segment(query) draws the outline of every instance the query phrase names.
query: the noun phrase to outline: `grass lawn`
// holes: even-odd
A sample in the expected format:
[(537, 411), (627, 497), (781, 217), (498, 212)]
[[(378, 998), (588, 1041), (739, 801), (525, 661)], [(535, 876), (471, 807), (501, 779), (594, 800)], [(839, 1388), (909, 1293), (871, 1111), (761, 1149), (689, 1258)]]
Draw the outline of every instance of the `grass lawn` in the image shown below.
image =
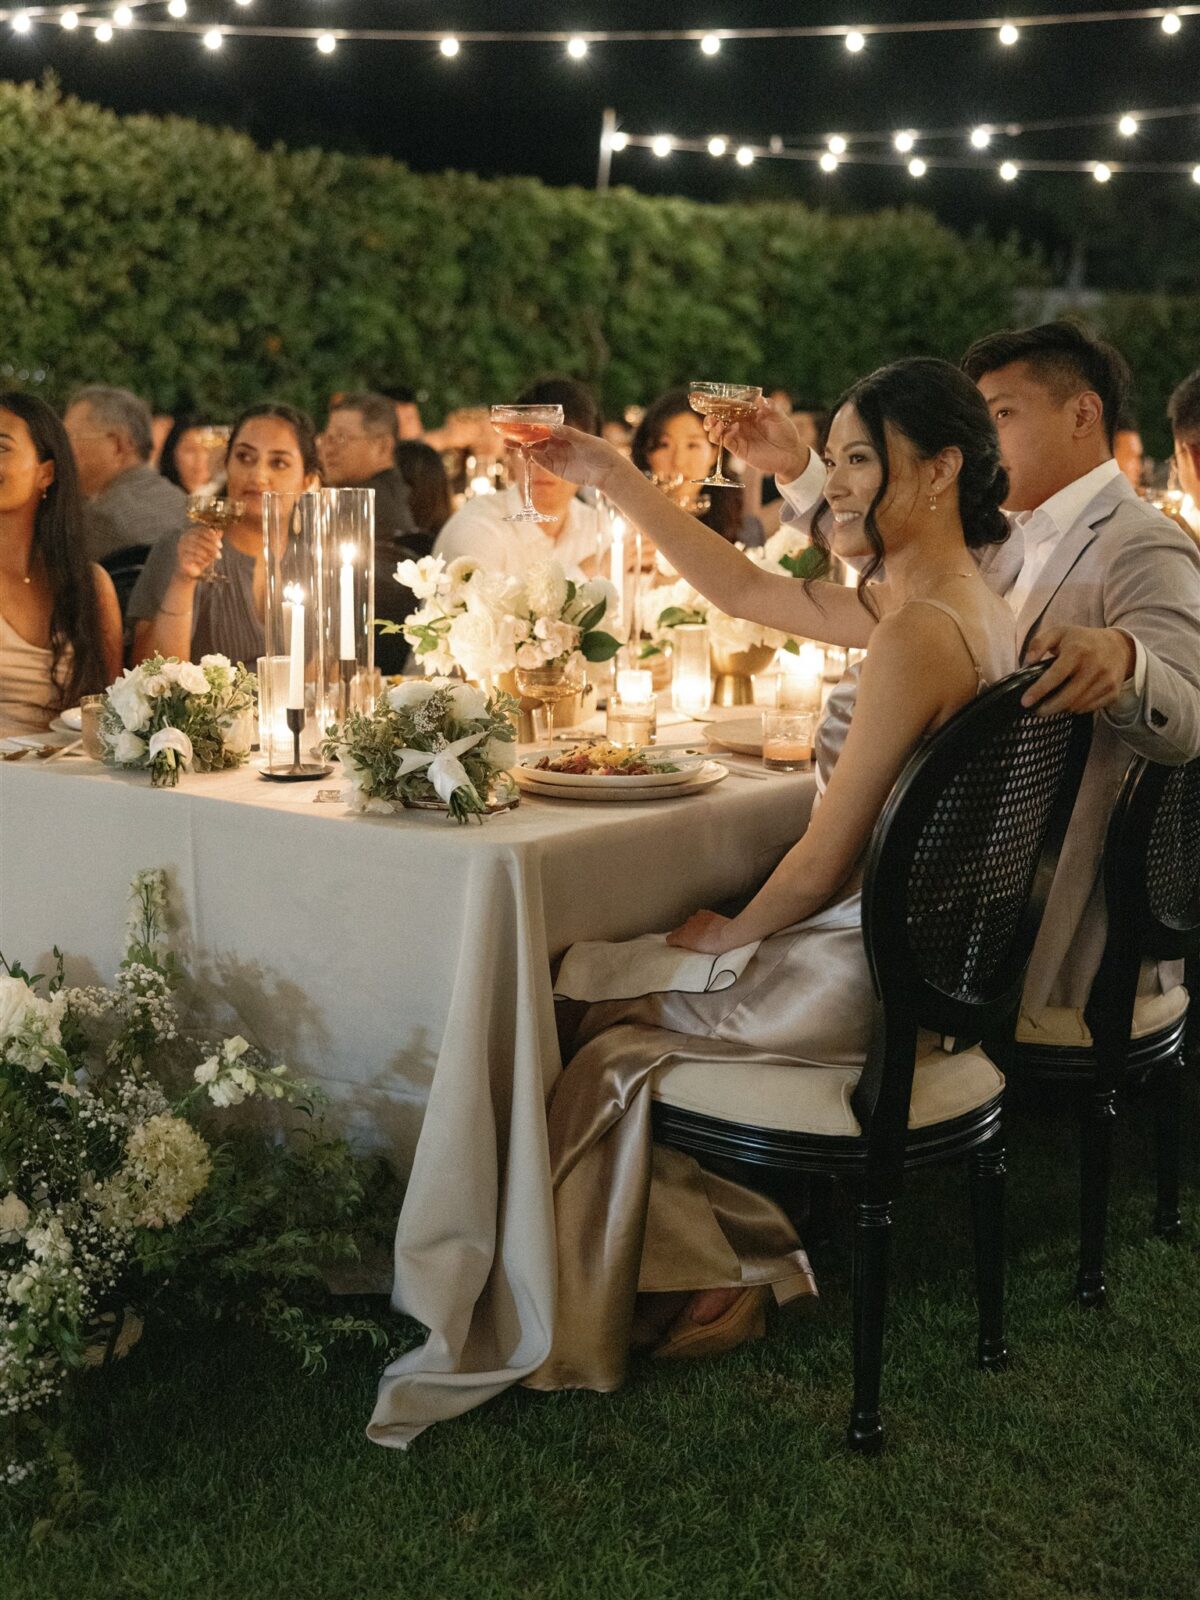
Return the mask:
[(825, 1267), (821, 1304), (760, 1342), (710, 1364), (642, 1365), (618, 1396), (517, 1392), (422, 1437), (408, 1453), (380, 1450), (363, 1437), (379, 1363), (361, 1358), (322, 1379), (306, 1380), (272, 1347), (205, 1330), (182, 1346), (149, 1333), (134, 1356), (82, 1389), (72, 1439), (102, 1505), (57, 1545), (30, 1553), (21, 1526), (0, 1522), (0, 1595), (5, 1600), (275, 1600), (489, 1600), (493, 1597), (811, 1597), (1030, 1600), (1200, 1596), (1200, 1237), (1195, 1090), (1185, 1124), (1184, 1240), (1173, 1248), (1150, 1239), (1149, 1106), (1122, 1112), (1109, 1260), (1110, 1308), (1097, 1315), (1071, 1306), (1077, 1159), (1072, 1124), (1017, 1107), (1010, 1117), (1010, 1372), (988, 1378), (974, 1370), (968, 1216), (961, 1170), (919, 1174), (909, 1182), (899, 1221), (884, 1396), (890, 1447), (876, 1461), (848, 1457), (840, 1444), (850, 1396), (846, 1263)]

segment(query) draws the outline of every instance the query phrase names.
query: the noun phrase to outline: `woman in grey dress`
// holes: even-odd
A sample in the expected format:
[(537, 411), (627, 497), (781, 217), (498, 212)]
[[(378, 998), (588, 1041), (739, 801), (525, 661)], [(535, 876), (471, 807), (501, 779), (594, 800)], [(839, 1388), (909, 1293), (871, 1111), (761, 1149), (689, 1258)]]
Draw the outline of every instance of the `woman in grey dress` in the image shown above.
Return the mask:
[[(157, 653), (197, 661), (207, 654), (220, 653), (253, 669), (264, 652), (265, 570), (263, 555), (262, 494), (269, 491), (295, 495), (320, 485), (314, 427), (306, 414), (283, 404), (263, 404), (244, 412), (234, 425), (226, 457), (227, 496), (243, 506), (242, 516), (222, 535), (199, 524), (162, 537), (152, 549), (129, 601), (128, 616), (133, 623), (133, 660), (137, 663)], [(200, 575), (215, 561), (218, 581), (205, 581)]]
[[(980, 690), (1016, 668), (1012, 612), (980, 580), (970, 549), (1008, 537), (1000, 507), (1008, 488), (994, 427), (975, 386), (948, 363), (918, 358), (885, 368), (856, 384), (837, 407), (825, 455), (825, 499), (814, 517), (814, 539), (863, 570), (858, 590), (768, 575), (664, 498), (603, 442), (562, 430), (534, 452), (543, 467), (600, 488), (623, 514), (649, 531), (674, 567), (719, 608), (786, 632), (849, 647), (870, 646), (850, 723), (840, 701), (816, 741), (820, 800), (806, 832), (742, 911), (731, 919), (700, 909), (668, 937), (671, 944), (716, 955), (757, 942), (757, 950), (733, 987), (711, 994), (664, 993), (590, 1008), (580, 1035), (582, 1045), (559, 1082), (549, 1111), (559, 1262), (559, 1293), (552, 1351), (531, 1386), (613, 1388), (623, 1380), (638, 1292), (651, 1321), (670, 1291), (694, 1291), (655, 1352), (664, 1356), (713, 1354), (761, 1331), (768, 1290), (781, 1301), (813, 1289), (807, 1263), (790, 1223), (771, 1202), (650, 1141), (649, 1101), (654, 1074), (688, 1060), (715, 1060), (734, 1073), (740, 1062), (854, 1069), (864, 1064), (872, 990), (860, 933), (860, 861), (890, 789), (914, 748)], [(887, 581), (871, 582), (886, 559)]]

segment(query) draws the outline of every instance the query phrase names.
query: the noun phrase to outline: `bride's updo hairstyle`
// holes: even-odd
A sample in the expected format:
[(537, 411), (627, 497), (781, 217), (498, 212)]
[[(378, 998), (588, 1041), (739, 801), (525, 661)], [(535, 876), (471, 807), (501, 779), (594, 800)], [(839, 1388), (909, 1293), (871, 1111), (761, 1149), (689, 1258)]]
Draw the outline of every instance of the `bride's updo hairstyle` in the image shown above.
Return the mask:
[[(1001, 462), (997, 431), (979, 389), (955, 366), (936, 358), (919, 357), (901, 360), (877, 370), (850, 387), (833, 406), (834, 415), (845, 405), (855, 409), (882, 464), (882, 483), (864, 517), (864, 528), (873, 553), (859, 575), (858, 591), (868, 605), (863, 588), (880, 568), (885, 554), (875, 515), (888, 492), (890, 475), (886, 431), (887, 423), (905, 437), (921, 460), (931, 459), (944, 449), (957, 446), (963, 458), (957, 482), (960, 515), (967, 547), (976, 548), (1005, 541), (1010, 530), (1001, 509), (1010, 483)], [(825, 526), (828, 503), (822, 500), (812, 520), (812, 542), (827, 553), (830, 546)]]

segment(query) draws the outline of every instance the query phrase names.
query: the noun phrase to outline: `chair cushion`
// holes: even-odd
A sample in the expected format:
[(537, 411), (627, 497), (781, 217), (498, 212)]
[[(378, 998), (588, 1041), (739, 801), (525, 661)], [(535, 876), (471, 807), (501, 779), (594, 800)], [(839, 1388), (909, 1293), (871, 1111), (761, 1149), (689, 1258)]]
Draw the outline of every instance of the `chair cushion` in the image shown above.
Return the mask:
[[(1016, 1034), (1017, 1043), (1055, 1047), (1089, 1047), (1093, 1042), (1081, 1009), (1064, 1008), (1046, 1008), (1035, 1017), (1021, 1011)], [(1180, 985), (1164, 994), (1139, 996), (1134, 1004), (1133, 1037), (1138, 1040), (1167, 1028), (1179, 1020), (1187, 1010), (1189, 999), (1187, 989)]]
[[(658, 1069), (651, 1090), (654, 1100), (715, 1119), (771, 1129), (835, 1137), (856, 1137), (862, 1132), (851, 1106), (851, 1095), (859, 1076), (859, 1069), (745, 1062), (732, 1054), (728, 1060), (687, 1060)], [(909, 1115), (909, 1129), (923, 1128), (961, 1116), (993, 1099), (1004, 1086), (1003, 1076), (979, 1048), (951, 1055), (934, 1043), (919, 1048)]]

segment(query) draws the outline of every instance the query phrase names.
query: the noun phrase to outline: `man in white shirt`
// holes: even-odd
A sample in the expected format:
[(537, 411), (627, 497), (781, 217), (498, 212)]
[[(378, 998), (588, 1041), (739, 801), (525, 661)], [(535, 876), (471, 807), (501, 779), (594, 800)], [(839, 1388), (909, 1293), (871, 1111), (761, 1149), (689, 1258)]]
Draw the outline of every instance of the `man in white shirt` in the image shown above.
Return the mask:
[[(493, 571), (520, 578), (533, 565), (551, 559), (558, 561), (568, 578), (578, 582), (595, 575), (608, 541), (608, 521), (595, 506), (579, 498), (578, 486), (555, 478), (534, 463), (531, 468), (531, 496), (538, 510), (552, 520), (543, 524), (507, 520), (518, 508), (518, 490), (512, 486), (500, 493), (473, 496), (443, 525), (433, 553), (450, 561), (465, 556)], [(562, 405), (565, 423), (579, 430), (598, 435), (601, 421), (597, 403), (585, 385), (568, 378), (545, 378), (527, 388), (516, 403), (527, 405)], [(516, 483), (517, 452), (506, 451), (509, 479)]]
[[(1048, 1006), (1082, 1008), (1099, 962), (1106, 926), (1099, 862), (1109, 814), (1131, 754), (1174, 765), (1200, 756), (1200, 551), (1173, 523), (1138, 498), (1112, 457), (1112, 441), (1128, 390), (1128, 373), (1121, 355), (1069, 322), (992, 335), (971, 348), (962, 365), (981, 390), (996, 423), (1009, 482), (1010, 540), (980, 553), (983, 577), (1013, 606), (1023, 661), (1054, 660), (1025, 699), (1049, 712), (1099, 712), (1089, 760), (1024, 991), (1027, 1011), (1037, 1015)], [(779, 485), (794, 514), (811, 515), (823, 492), (824, 466), (802, 448), (780, 463)], [(1163, 986), (1173, 981), (1166, 970), (1157, 976)]]

